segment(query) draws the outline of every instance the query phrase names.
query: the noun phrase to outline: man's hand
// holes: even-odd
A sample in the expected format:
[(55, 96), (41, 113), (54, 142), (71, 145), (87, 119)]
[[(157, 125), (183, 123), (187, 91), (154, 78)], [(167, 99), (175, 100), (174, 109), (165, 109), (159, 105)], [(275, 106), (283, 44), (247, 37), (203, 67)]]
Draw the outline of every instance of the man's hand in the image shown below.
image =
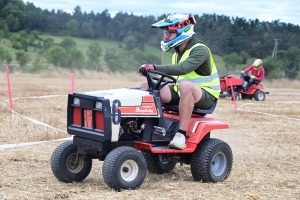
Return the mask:
[(244, 71), (241, 71), (241, 74), (244, 74)]
[(256, 77), (257, 76), (251, 75), (250, 78), (255, 79)]
[(142, 75), (147, 76), (147, 74), (149, 70), (155, 70), (155, 65), (149, 64), (143, 64), (138, 70), (138, 72)]

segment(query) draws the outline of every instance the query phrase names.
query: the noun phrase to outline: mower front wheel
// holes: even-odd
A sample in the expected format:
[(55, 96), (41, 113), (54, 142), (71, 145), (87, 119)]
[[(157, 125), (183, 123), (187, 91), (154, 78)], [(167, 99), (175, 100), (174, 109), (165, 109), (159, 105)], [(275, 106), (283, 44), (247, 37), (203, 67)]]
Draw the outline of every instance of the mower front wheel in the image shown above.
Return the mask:
[(164, 159), (162, 154), (155, 154), (150, 151), (143, 151), (142, 153), (146, 160), (147, 166), (147, 168), (150, 173), (161, 174), (166, 173), (174, 169), (176, 162), (172, 162), (165, 159)]
[(110, 152), (106, 157), (103, 164), (102, 171), (103, 176), (104, 180), (109, 187), (118, 191), (122, 189), (135, 189), (139, 187), (143, 182), (145, 178), (147, 170), (146, 160), (140, 152), (135, 149), (131, 147), (126, 146), (122, 146), (115, 149)]
[(231, 149), (229, 145), (223, 141), (218, 139), (211, 138), (206, 140), (199, 144), (192, 156), (191, 163), (191, 172), (193, 177), (196, 181), (211, 182), (219, 182), (225, 180), (229, 176), (232, 166), (233, 158)]
[(257, 90), (254, 94), (254, 99), (257, 101), (264, 101), (265, 99), (265, 93), (261, 90)]
[(70, 183), (74, 181), (79, 182), (85, 179), (89, 174), (91, 170), (92, 166), (92, 160), (89, 155), (77, 154), (77, 147), (75, 144), (74, 146), (72, 141), (67, 141), (63, 143), (62, 143), (56, 148), (52, 154), (51, 159), (51, 168), (54, 175), (58, 180), (63, 182)]

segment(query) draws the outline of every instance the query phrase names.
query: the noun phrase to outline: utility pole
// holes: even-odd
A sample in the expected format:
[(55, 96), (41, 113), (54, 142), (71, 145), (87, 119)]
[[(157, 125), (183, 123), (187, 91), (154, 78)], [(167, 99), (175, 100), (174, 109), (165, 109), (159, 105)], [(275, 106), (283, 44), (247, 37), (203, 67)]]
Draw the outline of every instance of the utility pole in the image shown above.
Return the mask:
[(278, 40), (282, 40), (280, 39), (273, 39), (275, 40), (274, 49), (272, 55), (273, 60), (275, 60), (276, 62), (277, 56), (277, 52)]

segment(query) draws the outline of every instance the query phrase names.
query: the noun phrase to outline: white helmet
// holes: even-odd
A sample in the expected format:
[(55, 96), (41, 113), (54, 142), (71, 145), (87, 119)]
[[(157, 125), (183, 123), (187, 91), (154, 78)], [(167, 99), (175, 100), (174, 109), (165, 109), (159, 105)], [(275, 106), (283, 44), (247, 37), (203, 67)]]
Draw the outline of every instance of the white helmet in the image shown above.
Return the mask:
[(253, 64), (254, 67), (258, 69), (260, 68), (262, 64), (262, 60), (260, 59), (256, 59)]

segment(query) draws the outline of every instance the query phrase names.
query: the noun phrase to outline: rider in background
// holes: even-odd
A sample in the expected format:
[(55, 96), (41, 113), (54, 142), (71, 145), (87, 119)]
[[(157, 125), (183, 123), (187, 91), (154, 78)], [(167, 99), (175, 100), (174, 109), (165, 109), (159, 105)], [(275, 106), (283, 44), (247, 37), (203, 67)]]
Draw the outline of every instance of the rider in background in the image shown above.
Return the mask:
[[(241, 72), (241, 78), (245, 78), (243, 79), (248, 82), (245, 88), (244, 87), (244, 91), (246, 91), (254, 84), (258, 84), (262, 81), (263, 81), (265, 75), (265, 71), (262, 65), (262, 60), (260, 59), (256, 59), (253, 64), (248, 67), (242, 71)], [(251, 75), (250, 76), (246, 73), (250, 71), (251, 71)]]

